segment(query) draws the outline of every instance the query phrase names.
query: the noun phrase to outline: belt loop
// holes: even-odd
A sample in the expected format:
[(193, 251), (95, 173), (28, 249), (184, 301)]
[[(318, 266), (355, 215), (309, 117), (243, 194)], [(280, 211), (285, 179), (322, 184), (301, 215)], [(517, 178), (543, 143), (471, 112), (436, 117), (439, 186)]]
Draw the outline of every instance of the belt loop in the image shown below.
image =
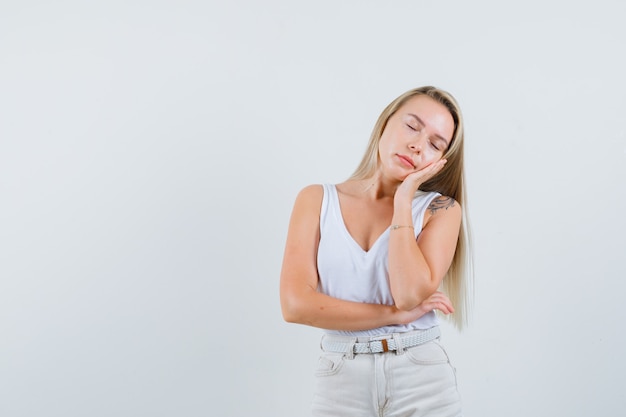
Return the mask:
[(383, 351), (383, 353), (389, 352), (388, 342), (387, 339), (382, 339), (381, 342), (382, 347)]
[(345, 353), (344, 357), (351, 360), (354, 359), (355, 353), (355, 345), (357, 341), (357, 338), (352, 338), (348, 343), (348, 348), (346, 352)]
[(396, 355), (400, 355), (404, 354), (405, 350), (405, 349), (402, 343), (402, 340), (399, 333), (393, 333), (392, 335), (392, 339), (394, 340), (396, 348)]

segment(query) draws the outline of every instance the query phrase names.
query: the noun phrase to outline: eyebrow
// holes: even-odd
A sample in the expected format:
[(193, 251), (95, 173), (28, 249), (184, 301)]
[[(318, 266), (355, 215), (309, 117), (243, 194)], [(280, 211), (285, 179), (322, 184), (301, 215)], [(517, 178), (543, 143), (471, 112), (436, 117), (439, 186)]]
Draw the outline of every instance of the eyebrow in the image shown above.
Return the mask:
[[(421, 124), (424, 126), (426, 126), (426, 125), (417, 115), (410, 113), (408, 113), (408, 115), (414, 118)], [(433, 135), (438, 139), (443, 141), (446, 145), (447, 148), (449, 145), (448, 141), (445, 138), (438, 134)]]

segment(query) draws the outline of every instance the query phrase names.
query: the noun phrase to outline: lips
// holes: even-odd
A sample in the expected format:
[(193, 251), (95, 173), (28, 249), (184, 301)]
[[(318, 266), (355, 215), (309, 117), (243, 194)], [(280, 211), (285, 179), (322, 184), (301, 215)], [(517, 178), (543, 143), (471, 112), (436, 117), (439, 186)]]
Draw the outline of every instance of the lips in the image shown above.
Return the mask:
[(410, 158), (406, 156), (398, 154), (395, 155), (398, 157), (402, 164), (403, 164), (409, 168), (415, 169), (415, 166)]

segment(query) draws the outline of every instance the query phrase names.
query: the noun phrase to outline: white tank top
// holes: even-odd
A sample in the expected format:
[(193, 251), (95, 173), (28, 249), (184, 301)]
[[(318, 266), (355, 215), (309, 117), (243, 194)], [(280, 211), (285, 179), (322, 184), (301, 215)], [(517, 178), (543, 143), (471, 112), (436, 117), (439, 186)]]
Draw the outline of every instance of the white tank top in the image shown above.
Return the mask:
[[(368, 251), (363, 250), (348, 232), (343, 219), (335, 185), (323, 184), (324, 192), (320, 216), (320, 239), (317, 257), (319, 280), (318, 291), (336, 298), (358, 302), (394, 305), (388, 281), (388, 250), (389, 228), (385, 230)], [(405, 325), (392, 325), (369, 330), (357, 331), (347, 331), (325, 330), (330, 334), (357, 336), (375, 336), (392, 333), (399, 333), (430, 328), (439, 324), (437, 317), (432, 311), (413, 322)], [(419, 192), (413, 200), (412, 210), (416, 239), (421, 231), (425, 212), (430, 202), (441, 194), (434, 192)]]

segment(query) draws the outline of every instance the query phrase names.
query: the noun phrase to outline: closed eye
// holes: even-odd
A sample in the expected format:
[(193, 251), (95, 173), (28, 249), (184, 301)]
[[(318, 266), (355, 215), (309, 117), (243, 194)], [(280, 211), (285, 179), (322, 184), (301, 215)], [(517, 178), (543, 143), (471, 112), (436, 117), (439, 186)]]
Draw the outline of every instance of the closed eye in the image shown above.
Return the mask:
[(421, 130), (421, 127), (416, 127), (409, 124), (406, 124), (406, 126), (410, 128), (412, 130), (417, 132)]

